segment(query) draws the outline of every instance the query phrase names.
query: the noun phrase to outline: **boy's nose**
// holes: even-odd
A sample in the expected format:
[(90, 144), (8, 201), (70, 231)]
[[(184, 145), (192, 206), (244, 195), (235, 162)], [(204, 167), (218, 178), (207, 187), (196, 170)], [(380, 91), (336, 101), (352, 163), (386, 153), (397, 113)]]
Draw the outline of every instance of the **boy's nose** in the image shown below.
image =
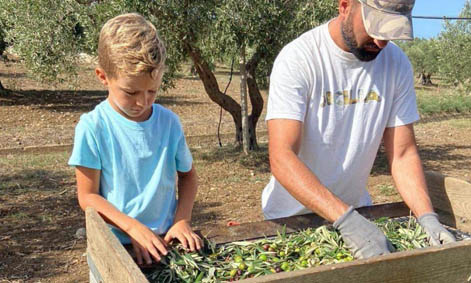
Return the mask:
[(141, 94), (137, 96), (136, 100), (136, 104), (140, 106), (146, 106), (147, 102), (146, 96), (145, 94)]

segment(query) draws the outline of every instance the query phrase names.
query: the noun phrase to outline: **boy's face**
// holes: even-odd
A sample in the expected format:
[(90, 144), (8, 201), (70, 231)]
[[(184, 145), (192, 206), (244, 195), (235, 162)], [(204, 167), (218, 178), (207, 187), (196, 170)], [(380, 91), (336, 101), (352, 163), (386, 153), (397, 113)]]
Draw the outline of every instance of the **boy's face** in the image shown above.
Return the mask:
[(156, 98), (157, 93), (161, 83), (162, 74), (158, 74), (158, 79), (154, 79), (148, 74), (130, 77), (126, 76), (118, 76), (112, 79), (108, 78), (103, 70), (97, 67), (96, 73), (101, 82), (108, 88), (108, 99), (112, 107), (119, 113), (126, 118), (133, 121), (139, 122), (147, 120), (150, 116), (152, 112), (152, 105)]

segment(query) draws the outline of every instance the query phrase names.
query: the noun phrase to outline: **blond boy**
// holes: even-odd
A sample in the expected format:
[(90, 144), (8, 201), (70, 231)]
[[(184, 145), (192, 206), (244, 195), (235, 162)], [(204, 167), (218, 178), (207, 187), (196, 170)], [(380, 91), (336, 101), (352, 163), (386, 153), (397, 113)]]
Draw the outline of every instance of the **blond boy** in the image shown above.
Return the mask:
[[(186, 143), (178, 117), (171, 111), (155, 103), (156, 96), (160, 87), (165, 67), (166, 50), (153, 25), (137, 13), (121, 15), (109, 20), (103, 27), (100, 34), (98, 50), (99, 67), (95, 71), (98, 78), (108, 90), (108, 98), (102, 102), (92, 111), (82, 116), (76, 128), (74, 146), (68, 165), (75, 166), (79, 203), (82, 209), (93, 206), (112, 227), (112, 230), (123, 244), (131, 243), (135, 252), (137, 264), (151, 263), (153, 259), (158, 262), (167, 252), (166, 246), (172, 239), (178, 239), (184, 246), (192, 251), (202, 248), (202, 241), (192, 230), (190, 226), (191, 214), (197, 189), (197, 178), (192, 163), (192, 156)], [(178, 202), (176, 196), (176, 180), (178, 176)], [(166, 233), (164, 238), (158, 236)]]

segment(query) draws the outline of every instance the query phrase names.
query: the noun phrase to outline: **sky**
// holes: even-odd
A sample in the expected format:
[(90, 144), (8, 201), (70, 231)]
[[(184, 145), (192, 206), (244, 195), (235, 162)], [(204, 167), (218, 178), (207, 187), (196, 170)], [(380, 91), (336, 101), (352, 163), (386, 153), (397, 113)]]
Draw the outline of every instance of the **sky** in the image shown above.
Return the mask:
[[(441, 17), (445, 16), (450, 17), (457, 17), (465, 4), (466, 0), (416, 0), (414, 8), (412, 12), (412, 16), (437, 16)], [(430, 38), (435, 37), (439, 34), (443, 27), (443, 20), (417, 19), (413, 19), (414, 36), (421, 38)]]

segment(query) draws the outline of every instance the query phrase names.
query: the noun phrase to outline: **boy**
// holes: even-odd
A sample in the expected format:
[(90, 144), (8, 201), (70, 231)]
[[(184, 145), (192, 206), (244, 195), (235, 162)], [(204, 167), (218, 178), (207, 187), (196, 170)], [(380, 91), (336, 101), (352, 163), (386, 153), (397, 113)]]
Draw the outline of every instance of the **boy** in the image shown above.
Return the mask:
[[(76, 173), (79, 204), (83, 210), (92, 206), (109, 223), (113, 225), (112, 230), (123, 244), (131, 243), (136, 256), (137, 264), (150, 264), (153, 260), (160, 261), (162, 255), (167, 255), (166, 245), (173, 239), (178, 239), (184, 247), (193, 251), (202, 247), (202, 241), (192, 230), (189, 223), (197, 189), (197, 178), (192, 163), (192, 156), (186, 143), (178, 116), (154, 102), (164, 74), (166, 50), (153, 25), (137, 13), (119, 15), (108, 21), (102, 28), (99, 39), (98, 52), (99, 67), (95, 71), (98, 78), (108, 89), (108, 98), (102, 102), (92, 111), (82, 116), (76, 128), (74, 146), (68, 165), (76, 166)], [(176, 198), (176, 176), (178, 176), (178, 202)], [(167, 233), (163, 239), (157, 235)]]

